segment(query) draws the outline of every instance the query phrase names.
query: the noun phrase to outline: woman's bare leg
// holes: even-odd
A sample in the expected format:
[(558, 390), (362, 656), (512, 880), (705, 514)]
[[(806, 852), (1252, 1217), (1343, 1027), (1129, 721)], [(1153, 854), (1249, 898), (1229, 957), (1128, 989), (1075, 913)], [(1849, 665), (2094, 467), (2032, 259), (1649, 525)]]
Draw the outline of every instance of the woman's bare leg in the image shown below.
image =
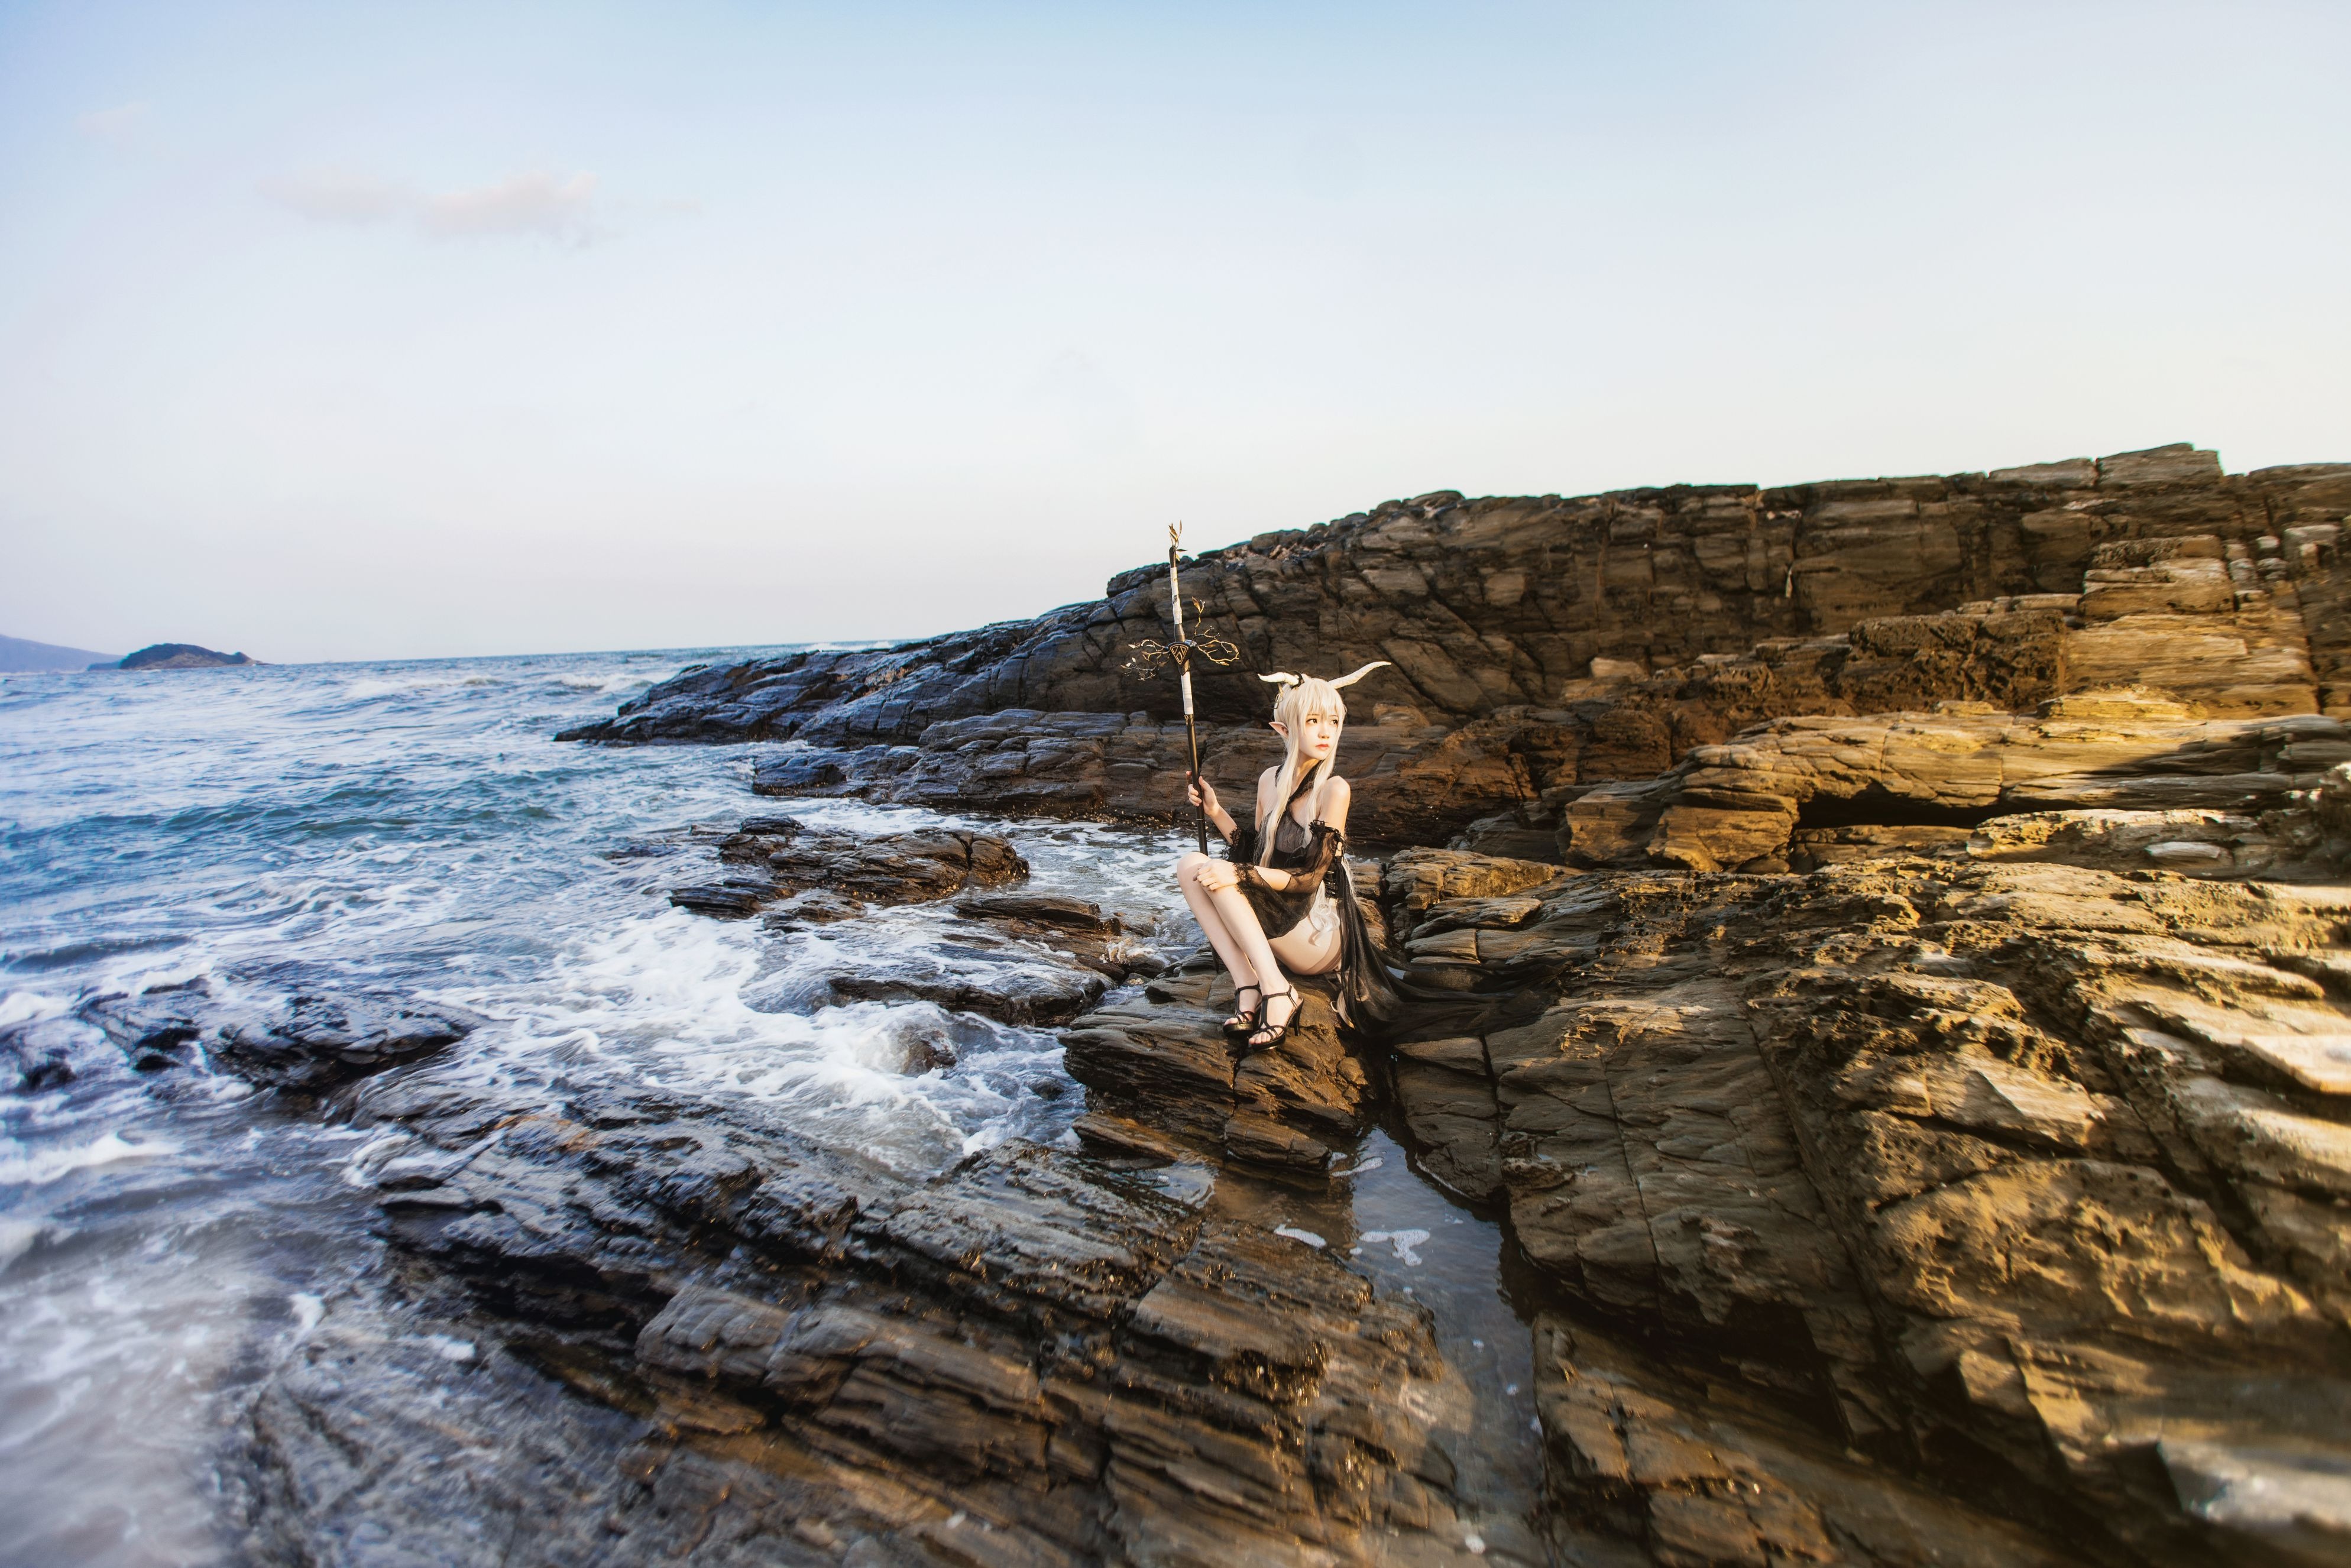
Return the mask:
[[(1343, 955), (1344, 932), (1336, 926), (1319, 937), (1303, 923), (1280, 939), (1268, 940), (1272, 956), (1294, 976), (1319, 975), (1336, 970)], [(1249, 1038), (1250, 1045), (1262, 1046), (1275, 1043), (1269, 1037), (1272, 1029), (1293, 1022), (1303, 1002), (1286, 994), (1279, 984), (1268, 996), (1263, 1026)]]
[(1237, 888), (1224, 887), (1212, 894), (1198, 884), (1200, 873), (1213, 867), (1228, 876), (1230, 866), (1195, 852), (1186, 854), (1177, 863), (1179, 887), (1236, 988), (1254, 986), (1261, 991), (1282, 988), (1287, 984), (1253, 910)]
[(1256, 971), (1209, 894), (1196, 880), (1205, 869), (1224, 864), (1196, 851), (1186, 853), (1176, 865), (1180, 891), (1236, 988), (1258, 985)]
[(1269, 940), (1276, 959), (1292, 976), (1322, 975), (1336, 969), (1343, 955), (1344, 938), (1343, 930), (1334, 927), (1324, 937), (1314, 936), (1304, 924), (1282, 937)]

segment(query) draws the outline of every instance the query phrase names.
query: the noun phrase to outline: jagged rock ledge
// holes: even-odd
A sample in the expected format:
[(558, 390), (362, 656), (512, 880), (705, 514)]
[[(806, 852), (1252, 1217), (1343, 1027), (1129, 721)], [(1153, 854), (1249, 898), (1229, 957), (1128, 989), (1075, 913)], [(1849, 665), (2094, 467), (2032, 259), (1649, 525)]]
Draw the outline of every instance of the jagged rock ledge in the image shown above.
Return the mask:
[[(2066, 694), (2137, 683), (2207, 717), (2325, 712), (2351, 705), (2351, 624), (2335, 549), (2351, 504), (2351, 464), (2312, 464), (2225, 476), (2214, 454), (2184, 445), (1972, 475), (1782, 486), (1678, 486), (1579, 497), (1465, 498), (1447, 491), (1203, 554), (1182, 575), (1209, 632), (1242, 647), (1240, 664), (1197, 681), (1218, 783), (1243, 787), (1270, 754), (1256, 671), (1394, 662), (1360, 688), (1348, 741), (1351, 774), (1364, 783), (1363, 836), (1398, 843), (1440, 840), (1476, 819), (1509, 812), (1524, 849), (1560, 831), (1562, 807), (1592, 785), (1646, 779), (1753, 724), (1776, 717), (1863, 715), (1970, 700), (2014, 712)], [(1101, 601), (887, 650), (802, 653), (684, 673), (567, 738), (611, 742), (787, 741), (759, 759), (762, 791), (1113, 817), (1165, 818), (1176, 811), (1183, 745), (1170, 688), (1124, 667), (1134, 643), (1165, 634), (1165, 575), (1140, 568), (1113, 580)]]

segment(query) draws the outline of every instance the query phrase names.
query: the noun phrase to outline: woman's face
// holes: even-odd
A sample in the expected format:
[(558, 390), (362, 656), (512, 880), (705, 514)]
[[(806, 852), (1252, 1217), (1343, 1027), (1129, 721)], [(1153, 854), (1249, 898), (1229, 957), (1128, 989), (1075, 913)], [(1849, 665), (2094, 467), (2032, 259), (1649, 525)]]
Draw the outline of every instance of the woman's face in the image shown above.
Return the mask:
[(1300, 717), (1299, 739), (1301, 757), (1311, 762), (1327, 761), (1334, 752), (1342, 727), (1342, 721), (1337, 716), (1313, 711)]

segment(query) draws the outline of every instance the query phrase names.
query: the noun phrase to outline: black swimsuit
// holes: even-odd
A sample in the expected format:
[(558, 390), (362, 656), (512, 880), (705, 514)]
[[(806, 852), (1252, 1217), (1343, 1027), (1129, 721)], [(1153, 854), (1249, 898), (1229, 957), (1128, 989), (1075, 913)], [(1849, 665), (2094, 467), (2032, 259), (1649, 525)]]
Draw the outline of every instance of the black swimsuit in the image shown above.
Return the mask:
[(1389, 977), (1355, 898), (1344, 856), (1345, 836), (1322, 821), (1301, 825), (1289, 808), (1314, 786), (1322, 769), (1311, 770), (1280, 810), (1271, 852), (1263, 867), (1290, 873), (1288, 886), (1273, 889), (1258, 873), (1259, 831), (1237, 821), (1227, 845), (1238, 874), (1239, 890), (1254, 910), (1268, 938), (1284, 936), (1308, 919), (1319, 892), (1328, 896), (1340, 919), (1340, 959), (1333, 970), (1342, 1018), (1388, 1016), (1395, 1002)]

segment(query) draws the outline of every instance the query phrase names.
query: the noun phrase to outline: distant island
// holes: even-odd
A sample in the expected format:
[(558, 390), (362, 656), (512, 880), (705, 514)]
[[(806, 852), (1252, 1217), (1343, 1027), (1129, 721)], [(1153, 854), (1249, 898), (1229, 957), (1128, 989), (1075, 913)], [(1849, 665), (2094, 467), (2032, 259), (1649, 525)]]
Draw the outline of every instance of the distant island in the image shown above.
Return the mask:
[(0, 674), (69, 671), (78, 672), (98, 664), (111, 664), (116, 657), (90, 650), (57, 645), (24, 639), (0, 636)]
[(115, 662), (92, 664), (88, 668), (153, 671), (211, 668), (261, 664), (242, 652), (225, 653), (197, 645), (165, 643), (144, 647)]

